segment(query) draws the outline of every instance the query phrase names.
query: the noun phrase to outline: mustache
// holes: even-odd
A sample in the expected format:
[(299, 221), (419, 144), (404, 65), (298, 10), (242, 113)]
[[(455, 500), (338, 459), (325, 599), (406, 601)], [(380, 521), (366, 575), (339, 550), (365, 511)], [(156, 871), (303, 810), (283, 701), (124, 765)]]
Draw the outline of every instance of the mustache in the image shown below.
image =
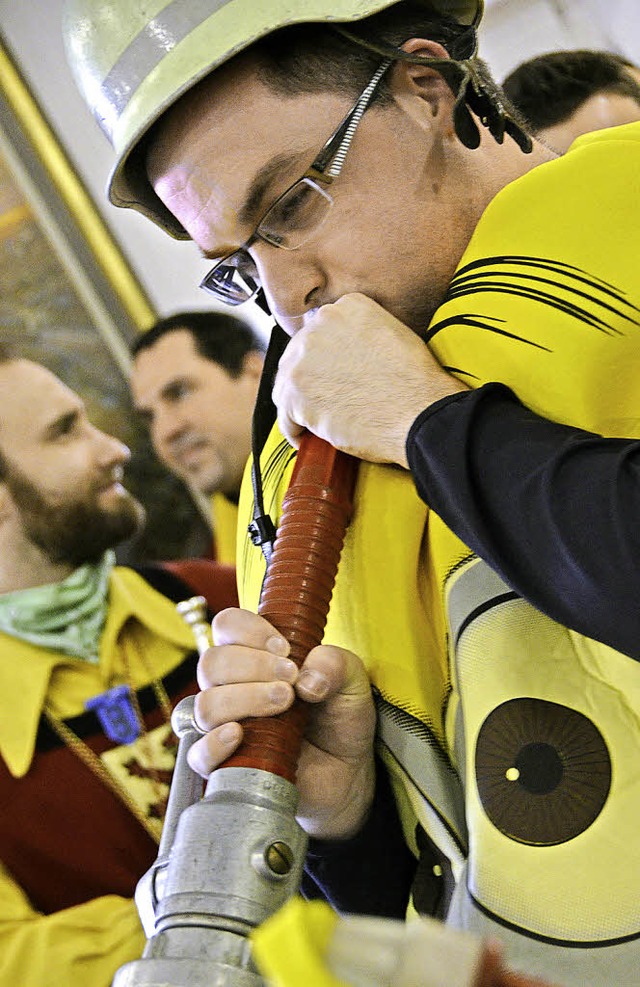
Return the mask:
[(125, 469), (123, 464), (119, 464), (103, 469), (98, 473), (92, 486), (95, 491), (100, 491), (114, 484), (125, 485)]
[(179, 435), (171, 440), (168, 444), (172, 454), (179, 454), (201, 444), (205, 441), (203, 436), (189, 431), (187, 434)]

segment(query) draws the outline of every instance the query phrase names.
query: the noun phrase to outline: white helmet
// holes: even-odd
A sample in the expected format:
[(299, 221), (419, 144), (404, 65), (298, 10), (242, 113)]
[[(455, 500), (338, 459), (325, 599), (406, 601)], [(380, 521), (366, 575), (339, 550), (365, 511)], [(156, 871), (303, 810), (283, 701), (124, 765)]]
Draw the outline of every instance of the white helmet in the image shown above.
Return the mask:
[[(69, 0), (65, 9), (64, 33), (67, 56), (83, 96), (118, 155), (108, 183), (108, 196), (115, 205), (137, 209), (177, 238), (184, 239), (189, 236), (154, 193), (146, 175), (141, 140), (155, 121), (198, 81), (257, 40), (281, 28), (298, 23), (346, 23), (358, 21), (396, 4), (396, 0), (194, 0)], [(475, 28), (483, 13), (483, 0), (424, 0), (426, 6), (434, 13)]]

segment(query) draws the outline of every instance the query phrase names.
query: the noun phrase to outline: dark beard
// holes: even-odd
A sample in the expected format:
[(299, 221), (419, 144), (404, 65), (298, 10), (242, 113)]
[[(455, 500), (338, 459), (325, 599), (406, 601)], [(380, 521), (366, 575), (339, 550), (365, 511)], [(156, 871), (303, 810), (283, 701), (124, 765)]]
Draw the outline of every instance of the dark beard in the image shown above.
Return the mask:
[(25, 533), (32, 543), (42, 550), (53, 563), (71, 565), (77, 568), (82, 564), (98, 562), (106, 550), (112, 548), (131, 537), (141, 528), (145, 518), (143, 506), (131, 495), (122, 498), (117, 508), (106, 510), (88, 497), (64, 504), (51, 505), (31, 482), (12, 469), (4, 478), (13, 499), (20, 511)]

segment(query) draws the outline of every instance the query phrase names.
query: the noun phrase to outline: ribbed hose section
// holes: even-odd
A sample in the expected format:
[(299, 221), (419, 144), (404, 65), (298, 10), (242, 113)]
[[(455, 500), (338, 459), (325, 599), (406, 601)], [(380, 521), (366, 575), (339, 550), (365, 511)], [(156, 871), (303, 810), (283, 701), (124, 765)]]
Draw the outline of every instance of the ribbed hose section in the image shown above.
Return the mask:
[[(303, 437), (290, 484), (284, 502), (277, 537), (267, 575), (264, 582), (258, 612), (277, 628), (290, 643), (290, 656), (300, 668), (311, 648), (321, 644), (345, 534), (351, 515), (358, 460), (338, 451), (321, 439), (309, 433)], [(243, 721), (244, 739), (237, 751), (221, 767), (251, 767), (274, 773), (294, 783), (308, 707), (297, 701), (290, 710), (276, 717)]]

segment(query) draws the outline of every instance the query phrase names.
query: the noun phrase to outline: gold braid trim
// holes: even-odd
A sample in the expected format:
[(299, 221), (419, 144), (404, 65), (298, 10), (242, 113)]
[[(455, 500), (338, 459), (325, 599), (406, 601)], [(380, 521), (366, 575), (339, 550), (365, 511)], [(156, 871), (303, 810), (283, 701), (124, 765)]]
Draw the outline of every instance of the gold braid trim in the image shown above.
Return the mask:
[(125, 805), (155, 842), (159, 844), (159, 839), (142, 809), (137, 804), (129, 795), (127, 791), (119, 784), (92, 749), (45, 706), (43, 712), (50, 726), (62, 741)]

